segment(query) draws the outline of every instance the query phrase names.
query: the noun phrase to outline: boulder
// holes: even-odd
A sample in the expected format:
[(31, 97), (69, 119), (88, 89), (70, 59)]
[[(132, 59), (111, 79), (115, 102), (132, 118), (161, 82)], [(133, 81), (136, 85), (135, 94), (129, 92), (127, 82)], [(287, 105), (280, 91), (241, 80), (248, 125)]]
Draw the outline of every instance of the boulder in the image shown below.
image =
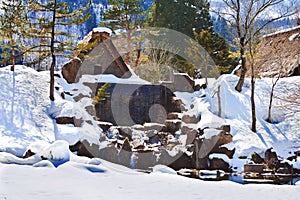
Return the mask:
[(176, 119), (180, 119), (179, 114), (179, 113), (172, 112), (167, 114), (167, 119), (171, 120)]
[(186, 145), (193, 144), (193, 143), (196, 138), (198, 134), (198, 131), (194, 129), (184, 126), (181, 128), (182, 134), (186, 134), (187, 136)]
[(183, 115), (182, 120), (183, 122), (187, 123), (191, 123), (195, 124), (199, 122), (200, 121), (200, 117), (196, 117), (195, 115), (189, 116), (191, 115)]
[(77, 155), (80, 156), (85, 156), (90, 158), (97, 157), (94, 155), (97, 155), (99, 150), (99, 146), (92, 145), (86, 140), (82, 140), (84, 141), (79, 141), (75, 144), (74, 145), (70, 145), (69, 148), (71, 152), (77, 152)]
[(279, 160), (277, 154), (273, 149), (274, 148), (270, 148), (266, 150), (265, 155), (265, 161), (270, 169), (278, 169), (279, 165)]
[(221, 146), (225, 144), (230, 144), (228, 143), (232, 142), (232, 140), (233, 136), (231, 134), (224, 132), (226, 131), (221, 131), (217, 136), (213, 136), (212, 138), (214, 137), (218, 137), (218, 141), (216, 145), (219, 146)]
[(29, 149), (28, 149), (23, 156), (23, 159), (28, 158), (36, 154), (36, 153), (33, 152)]
[(75, 83), (77, 78), (78, 72), (82, 63), (81, 59), (77, 58), (75, 58), (73, 59), (67, 63), (62, 67), (62, 73), (63, 77), (69, 84), (71, 83)]
[(251, 159), (254, 163), (259, 164), (263, 164), (265, 160), (258, 154), (255, 152), (251, 155)]
[(213, 170), (222, 170), (226, 172), (231, 172), (230, 165), (222, 159), (220, 158), (214, 158), (209, 160), (210, 164), (210, 169)]
[(73, 124), (75, 127), (74, 118), (72, 117), (57, 117), (56, 119), (56, 123), (59, 124)]
[(200, 170), (203, 169), (208, 169), (208, 153), (205, 153), (205, 155), (203, 155), (203, 152), (200, 152), (201, 147), (203, 144), (203, 140), (197, 139), (195, 139), (194, 144), (194, 149), (192, 157), (192, 162), (193, 168)]
[(192, 157), (187, 155), (188, 154), (184, 153), (180, 155), (180, 157), (170, 164), (169, 167), (173, 168), (175, 170), (179, 170), (185, 168), (189, 169), (193, 168), (192, 161)]
[(177, 120), (166, 120), (165, 122), (165, 126), (166, 126), (164, 130), (162, 131), (167, 132), (174, 133), (180, 129), (181, 125), (181, 121)]
[(224, 131), (228, 133), (230, 133), (231, 128), (230, 125), (222, 125), (219, 129)]
[(223, 147), (216, 147), (210, 152), (213, 153), (218, 153), (227, 155), (228, 158), (232, 159), (235, 152), (235, 148), (232, 150), (227, 149), (229, 148)]

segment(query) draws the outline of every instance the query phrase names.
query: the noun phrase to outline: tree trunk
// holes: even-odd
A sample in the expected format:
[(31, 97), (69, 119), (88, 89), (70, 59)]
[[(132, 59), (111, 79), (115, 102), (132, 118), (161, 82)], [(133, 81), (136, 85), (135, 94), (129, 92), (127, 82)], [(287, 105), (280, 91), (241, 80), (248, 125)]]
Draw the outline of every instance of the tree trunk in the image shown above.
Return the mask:
[(9, 35), (11, 43), (11, 48), (12, 46), (11, 51), (12, 51), (11, 54), (11, 63), (12, 61), (11, 67), (11, 71), (14, 71), (15, 67), (15, 46), (14, 48), (15, 45), (12, 33), (9, 34)]
[(280, 75), (279, 73), (279, 75), (275, 82), (273, 83), (270, 95), (270, 98), (268, 110), (268, 116), (266, 120), (266, 121), (270, 123), (271, 121), (272, 123), (271, 113), (273, 100), (275, 85), (276, 87), (278, 80), (279, 82)]
[(55, 28), (56, 10), (56, 0), (54, 0), (53, 13), (52, 25), (51, 40), (51, 47), (50, 45), (51, 50), (51, 54), (52, 60), (50, 70), (50, 100), (53, 101), (54, 101), (54, 70), (56, 62), (56, 58), (54, 52), (54, 46)]
[(255, 78), (252, 74), (251, 79), (251, 101), (252, 117), (252, 125), (251, 130), (254, 132), (256, 132), (256, 115), (255, 100)]
[(251, 102), (252, 124), (251, 130), (254, 132), (256, 132), (256, 115), (255, 98), (255, 79), (254, 62), (254, 54), (252, 50), (252, 41), (250, 44), (250, 48), (251, 64), (251, 95)]
[(245, 47), (245, 45), (243, 39), (241, 39), (241, 47), (240, 51), (241, 57), (241, 72), (239, 80), (235, 88), (239, 93), (240, 91), (241, 93), (242, 89), (244, 83), (245, 77), (247, 71), (246, 64)]

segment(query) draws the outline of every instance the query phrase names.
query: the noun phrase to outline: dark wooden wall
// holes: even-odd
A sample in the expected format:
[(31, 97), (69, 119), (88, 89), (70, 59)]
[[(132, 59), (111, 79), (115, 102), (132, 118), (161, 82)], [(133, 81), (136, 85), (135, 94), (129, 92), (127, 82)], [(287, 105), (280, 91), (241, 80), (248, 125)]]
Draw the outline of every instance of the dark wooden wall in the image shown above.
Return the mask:
[[(177, 112), (181, 112), (180, 108), (173, 98), (174, 96), (173, 92), (168, 88), (164, 86), (160, 85), (146, 85), (124, 84), (112, 84), (107, 91), (110, 95), (107, 99), (100, 102), (95, 106), (96, 110), (96, 115), (101, 121), (105, 121), (113, 123), (115, 125), (129, 126), (135, 124), (142, 124), (148, 122), (164, 123), (164, 113)], [(162, 106), (161, 111), (155, 112), (157, 116), (151, 120), (149, 116), (149, 110), (154, 104), (158, 104)], [(99, 83), (98, 88), (105, 84), (103, 83)]]

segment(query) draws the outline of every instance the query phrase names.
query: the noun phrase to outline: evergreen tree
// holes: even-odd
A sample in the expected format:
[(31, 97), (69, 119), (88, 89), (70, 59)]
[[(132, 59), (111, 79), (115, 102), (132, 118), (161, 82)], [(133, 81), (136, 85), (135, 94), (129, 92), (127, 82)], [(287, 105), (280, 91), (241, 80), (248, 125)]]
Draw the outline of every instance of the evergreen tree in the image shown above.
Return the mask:
[(159, 27), (163, 27), (175, 30), (194, 38), (193, 31), (199, 32), (203, 30), (207, 30), (212, 31), (213, 29), (213, 23), (210, 18), (209, 9), (209, 2), (206, 0), (176, 0), (178, 1), (170, 0), (155, 0), (155, 9), (153, 22), (153, 26)]
[[(120, 0), (122, 1), (114, 0), (108, 0), (107, 3), (111, 5), (111, 9), (108, 9), (103, 15), (103, 20), (102, 25), (107, 26), (113, 30), (122, 29), (126, 29), (127, 46), (125, 58), (125, 62), (129, 64), (134, 61), (131, 54), (133, 48), (132, 46), (134, 38), (134, 34), (138, 28), (145, 27), (147, 24), (148, 18), (148, 14), (146, 9), (144, 8), (142, 0)], [(137, 52), (137, 56), (135, 63), (137, 63), (139, 58), (140, 52)], [(135, 42), (138, 43), (139, 46), (139, 42)]]
[(65, 2), (58, 0), (52, 0), (47, 3), (43, 3), (38, 0), (27, 0), (30, 6), (30, 10), (40, 16), (35, 24), (35, 32), (38, 33), (36, 37), (50, 39), (50, 44), (46, 45), (45, 53), (51, 57), (50, 76), (50, 100), (54, 101), (54, 73), (56, 62), (56, 56), (67, 56), (71, 54), (76, 47), (76, 46), (73, 42), (75, 36), (70, 34), (63, 29), (67, 26), (83, 24), (89, 17), (89, 15), (82, 15), (87, 10), (91, 3), (91, 1), (84, 7), (76, 10), (72, 10), (70, 5)]
[(29, 22), (27, 19), (25, 10), (26, 8), (22, 0), (12, 0), (10, 1), (2, 1), (2, 6), (1, 4), (0, 10), (2, 10), (3, 14), (0, 18), (0, 37), (3, 41), (1, 47), (2, 51), (2, 55), (4, 62), (3, 64), (8, 63), (8, 60), (10, 60), (11, 66), (11, 71), (14, 71), (14, 68), (16, 60), (16, 53), (20, 54), (21, 48), (21, 39), (26, 35)]
[(194, 32), (195, 38), (196, 41), (206, 50), (213, 60), (217, 66), (221, 74), (222, 73), (228, 73), (232, 66), (236, 65), (235, 61), (236, 59), (232, 57), (229, 49), (229, 45), (226, 42), (224, 38), (220, 37), (217, 33), (204, 30), (199, 33)]

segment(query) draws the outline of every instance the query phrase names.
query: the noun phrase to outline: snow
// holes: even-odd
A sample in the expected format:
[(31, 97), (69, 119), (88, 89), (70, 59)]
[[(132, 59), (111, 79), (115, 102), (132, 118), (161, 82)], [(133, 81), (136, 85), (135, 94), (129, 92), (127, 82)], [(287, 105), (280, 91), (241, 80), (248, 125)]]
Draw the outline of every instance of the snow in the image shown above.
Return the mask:
[[(99, 145), (102, 149), (107, 143), (99, 141), (99, 136), (102, 132), (97, 123), (86, 111), (85, 107), (92, 104), (90, 96), (92, 92), (90, 88), (84, 86), (83, 81), (97, 83), (100, 77), (85, 77), (76, 84), (67, 84), (62, 78), (56, 78), (56, 86), (75, 95), (83, 94), (88, 96), (75, 103), (68, 95), (65, 100), (60, 97), (60, 89), (55, 95), (55, 101), (51, 102), (48, 97), (49, 77), (49, 72), (38, 72), (24, 66), (16, 66), (15, 72), (11, 72), (9, 67), (0, 68), (0, 199), (97, 199), (167, 199), (231, 199), (298, 199), (300, 194), (299, 181), (296, 186), (280, 185), (242, 185), (228, 181), (210, 182), (179, 176), (177, 172), (164, 165), (153, 166), (153, 173), (146, 174), (97, 158), (92, 159), (75, 155), (69, 150), (69, 146), (82, 138)], [(219, 132), (213, 129), (225, 124), (230, 124), (234, 142), (223, 146), (237, 149), (233, 159), (221, 154), (211, 154), (209, 158), (221, 158), (240, 170), (248, 160), (238, 159), (239, 155), (249, 157), (255, 151), (261, 155), (268, 147), (273, 147), (279, 156), (285, 158), (291, 155), (289, 153), (300, 149), (299, 129), (300, 113), (291, 114), (274, 106), (273, 114), (277, 122), (272, 124), (265, 121), (272, 79), (257, 79), (256, 83), (257, 133), (253, 133), (250, 129), (251, 122), (250, 91), (250, 80), (246, 79), (243, 89), (241, 93), (236, 92), (234, 88), (239, 78), (233, 75), (224, 75), (215, 82), (214, 86), (192, 93), (176, 92), (176, 97), (182, 100), (187, 110), (184, 114), (201, 116), (200, 123), (185, 125), (203, 129), (205, 138), (211, 137)], [(296, 85), (300, 83), (299, 77), (281, 78), (275, 89), (276, 94), (286, 95), (295, 92)], [(55, 118), (61, 116), (76, 117), (84, 120), (91, 120), (92, 124), (84, 122), (79, 128), (69, 125), (56, 124)], [(180, 151), (185, 152), (186, 135), (177, 138), (182, 143), (168, 153), (173, 156)], [(221, 117), (217, 116), (218, 110), (218, 95), (213, 95), (220, 85), (221, 107)], [(26, 159), (19, 158), (29, 149), (36, 154)], [(142, 140), (147, 138), (142, 131), (136, 131), (133, 136)], [(102, 80), (120, 82), (124, 81), (111, 76), (107, 76)], [(300, 157), (290, 163), (296, 168), (300, 168)], [(132, 83), (139, 83), (138, 77), (132, 77)], [(118, 134), (115, 130), (111, 130), (112, 135)], [(177, 139), (169, 137), (170, 142)]]
[(95, 27), (97, 28), (93, 28), (93, 32), (104, 32), (109, 33), (110, 36), (112, 34), (112, 30), (106, 27)]
[[(272, 83), (272, 79), (257, 79), (256, 82), (255, 95), (257, 122), (257, 132), (255, 133), (251, 131), (251, 108), (250, 95), (251, 91), (250, 84), (250, 79), (246, 79), (241, 94), (234, 89), (239, 77), (232, 75), (223, 75), (217, 81), (211, 93), (214, 93), (218, 86), (221, 86), (220, 90), (221, 102), (221, 117), (225, 119), (225, 122), (231, 126), (231, 133), (233, 136), (233, 143), (236, 148), (236, 152), (235, 156), (247, 156), (254, 152), (260, 153), (264, 152), (267, 148), (273, 147), (276, 153), (285, 158), (291, 155), (287, 152), (293, 152), (298, 150), (300, 146), (299, 136), (300, 132), (299, 122), (300, 118), (300, 113), (288, 114), (288, 110), (282, 110), (275, 106), (280, 103), (275, 98), (272, 113), (273, 119), (278, 123), (269, 123), (265, 121), (267, 114), (269, 99)], [(294, 89), (300, 82), (299, 77), (292, 77), (290, 78), (282, 78), (280, 80), (275, 88), (275, 95), (284, 95), (297, 90)], [(216, 94), (211, 100), (213, 114), (218, 112), (218, 98)]]
[(142, 198), (146, 200), (159, 199), (171, 199), (175, 200), (184, 199), (222, 199), (226, 200), (239, 199), (289, 199), (294, 200), (298, 199), (300, 194), (299, 185), (293, 186), (269, 185), (265, 184), (253, 185), (242, 185), (228, 181), (212, 182), (188, 178), (177, 175), (165, 173), (156, 173), (146, 174), (138, 173), (128, 169), (115, 169), (113, 164), (109, 163), (91, 164), (68, 162), (56, 168), (46, 166), (37, 168), (29, 166), (11, 165), (0, 164), (0, 199), (37, 199), (41, 200), (60, 199), (103, 199), (107, 200), (112, 199), (138, 199)]
[(152, 168), (154, 173), (163, 173), (177, 175), (177, 172), (171, 168), (164, 165), (157, 165)]
[(279, 31), (264, 35), (263, 37), (265, 38), (266, 37), (275, 36), (275, 35), (284, 33), (292, 31), (299, 29), (300, 29), (300, 26), (296, 26), (296, 27), (289, 28), (281, 30), (279, 30)]
[(299, 36), (300, 36), (300, 33), (296, 33), (294, 34), (289, 37), (289, 41), (292, 41)]

